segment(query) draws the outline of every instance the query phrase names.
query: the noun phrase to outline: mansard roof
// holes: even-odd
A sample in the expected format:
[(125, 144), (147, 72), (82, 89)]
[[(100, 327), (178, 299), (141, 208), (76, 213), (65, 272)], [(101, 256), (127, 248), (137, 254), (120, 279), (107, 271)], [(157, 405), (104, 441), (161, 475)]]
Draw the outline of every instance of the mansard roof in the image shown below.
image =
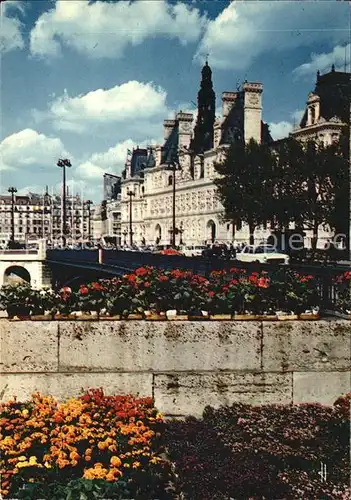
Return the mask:
[(148, 155), (147, 149), (141, 148), (137, 148), (133, 150), (131, 161), (131, 176), (133, 177), (137, 175), (140, 175), (141, 171), (145, 168), (147, 161), (147, 153)]
[(166, 140), (163, 146), (162, 151), (161, 164), (170, 164), (174, 161), (178, 161), (178, 148), (179, 134), (178, 127), (176, 124), (169, 136)]
[[(317, 80), (313, 94), (319, 97), (320, 101), (320, 116), (329, 121), (335, 116), (345, 123), (349, 123), (349, 108), (351, 97), (351, 73), (343, 72), (339, 72), (332, 69), (331, 71), (323, 75), (317, 74)], [(300, 123), (300, 127), (303, 128), (307, 126), (307, 109), (306, 109)]]

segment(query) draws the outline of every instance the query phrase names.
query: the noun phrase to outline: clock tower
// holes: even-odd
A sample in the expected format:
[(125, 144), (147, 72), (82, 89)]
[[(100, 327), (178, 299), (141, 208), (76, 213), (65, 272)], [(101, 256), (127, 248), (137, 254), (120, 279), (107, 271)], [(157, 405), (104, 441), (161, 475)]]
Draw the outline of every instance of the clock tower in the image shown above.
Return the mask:
[(212, 72), (207, 60), (202, 70), (202, 77), (200, 87), (198, 94), (198, 115), (196, 125), (194, 131), (194, 136), (191, 147), (194, 153), (200, 153), (212, 149), (214, 145), (214, 134), (215, 112), (215, 93), (213, 89), (212, 76)]

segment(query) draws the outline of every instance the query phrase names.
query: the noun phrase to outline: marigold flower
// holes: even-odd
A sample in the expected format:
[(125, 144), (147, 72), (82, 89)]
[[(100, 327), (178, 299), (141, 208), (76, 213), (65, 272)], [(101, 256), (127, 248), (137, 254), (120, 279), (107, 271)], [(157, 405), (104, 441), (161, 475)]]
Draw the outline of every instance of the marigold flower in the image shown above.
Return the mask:
[(115, 456), (112, 456), (110, 462), (112, 466), (116, 467), (120, 467), (122, 463), (119, 457)]

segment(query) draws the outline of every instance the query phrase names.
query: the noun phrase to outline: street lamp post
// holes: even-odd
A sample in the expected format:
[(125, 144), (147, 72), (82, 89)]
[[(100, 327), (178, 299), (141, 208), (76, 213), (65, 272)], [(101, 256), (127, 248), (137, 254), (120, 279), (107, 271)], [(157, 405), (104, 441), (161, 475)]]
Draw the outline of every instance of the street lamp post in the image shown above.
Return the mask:
[(129, 228), (130, 244), (131, 248), (133, 244), (133, 240), (132, 221), (132, 199), (134, 195), (135, 197), (135, 192), (133, 191), (128, 190), (127, 193), (130, 199), (129, 204)]
[(178, 231), (176, 227), (176, 171), (181, 169), (179, 162), (172, 158), (172, 151), (170, 151), (170, 160), (168, 164), (168, 170), (172, 170), (172, 229), (170, 230), (171, 236), (171, 244), (174, 249), (175, 247), (176, 239), (176, 235)]
[(15, 240), (15, 233), (14, 214), (15, 209), (14, 204), (14, 196), (17, 191), (18, 190), (14, 187), (9, 187), (8, 192), (11, 193), (11, 236), (10, 240), (12, 243), (13, 244)]
[(91, 240), (91, 208), (90, 208), (93, 203), (91, 200), (87, 200), (86, 203), (86, 204), (88, 208), (88, 241), (90, 244)]
[(126, 229), (123, 231), (124, 241), (124, 246), (126, 246), (126, 239), (128, 232)]
[(63, 212), (62, 216), (63, 220), (62, 227), (62, 241), (64, 248), (66, 245), (66, 236), (67, 232), (66, 219), (66, 167), (71, 167), (71, 163), (69, 159), (59, 159), (57, 163), (57, 166), (63, 169), (63, 191), (62, 196)]

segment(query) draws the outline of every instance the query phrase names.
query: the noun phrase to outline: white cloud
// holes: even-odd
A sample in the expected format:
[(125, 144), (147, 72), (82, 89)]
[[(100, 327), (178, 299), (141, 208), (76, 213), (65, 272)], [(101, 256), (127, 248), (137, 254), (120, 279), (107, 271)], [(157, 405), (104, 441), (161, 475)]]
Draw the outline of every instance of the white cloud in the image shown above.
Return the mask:
[(28, 185), (22, 188), (19, 188), (17, 191), (17, 195), (24, 196), (29, 194), (30, 193), (42, 194), (43, 192), (43, 187), (42, 185), (34, 184), (32, 185)]
[(11, 9), (15, 9), (20, 10), (23, 14), (23, 3), (18, 1), (8, 1), (4, 2), (1, 2), (0, 7), (0, 53), (5, 53), (15, 49), (21, 49), (24, 47), (24, 43), (21, 31), (22, 24), (18, 18), (14, 17), (8, 15)]
[(281, 138), (287, 137), (292, 130), (293, 130), (293, 126), (292, 123), (285, 121), (280, 121), (282, 122), (274, 123), (270, 123), (269, 126), (270, 132), (274, 140), (283, 139)]
[[(128, 139), (108, 149), (108, 151), (100, 153), (95, 153), (86, 161), (80, 164), (76, 169), (76, 173), (79, 177), (87, 179), (95, 179), (97, 178), (102, 179), (104, 173), (120, 174), (124, 166), (126, 159), (128, 149), (132, 150), (136, 146), (134, 141), (132, 139)], [(138, 146), (145, 147), (146, 145), (146, 141)]]
[(68, 154), (59, 138), (51, 138), (32, 129), (24, 129), (5, 138), (0, 144), (0, 170), (10, 170), (27, 169), (27, 173), (30, 173), (30, 167), (36, 167), (40, 166), (47, 167), (54, 166), (60, 156), (68, 156)]
[(152, 82), (146, 83), (135, 81), (131, 81), (108, 89), (98, 89), (76, 97), (70, 97), (67, 92), (53, 101), (47, 114), (33, 110), (33, 116), (40, 121), (44, 117), (52, 119), (56, 128), (62, 130), (69, 130), (77, 132), (81, 132), (96, 124), (107, 124), (113, 122), (120, 122), (125, 126), (126, 122), (135, 123), (136, 119), (139, 123), (145, 120), (158, 119), (167, 113), (166, 102), (167, 92), (160, 87), (155, 86)]
[(260, 1), (252, 2), (234, 1), (213, 20), (209, 21), (207, 28), (195, 55), (195, 60), (203, 63), (206, 53), (210, 53), (210, 62), (211, 66), (223, 69), (233, 68), (241, 70), (249, 67), (252, 62), (263, 53), (283, 51), (303, 45), (308, 45), (316, 41), (327, 40), (335, 41), (340, 34), (340, 25), (345, 31), (345, 36), (348, 36), (347, 6), (340, 5), (336, 7), (333, 2), (294, 2)]
[(205, 26), (207, 21), (206, 17), (201, 15), (197, 9), (183, 3), (169, 4), (164, 0), (153, 1), (149, 0), (130, 2), (125, 1), (115, 2), (109, 2), (97, 1), (93, 3), (73, 0), (57, 0), (55, 7), (39, 17), (30, 35), (30, 46), (32, 54), (39, 56), (58, 56), (61, 52), (61, 46), (65, 45), (90, 58), (99, 58), (103, 57), (114, 58), (121, 57), (128, 46), (140, 45), (144, 40), (157, 36), (166, 36), (178, 39), (183, 45), (189, 42), (196, 42)]
[(351, 52), (351, 44), (344, 46), (339, 45), (335, 46), (331, 52), (318, 54), (312, 53), (310, 62), (300, 65), (293, 70), (293, 74), (300, 77), (315, 75), (318, 70), (322, 73), (330, 71), (332, 64), (334, 64), (337, 71), (344, 71), (345, 63), (345, 52), (346, 54), (346, 68), (350, 68)]
[(289, 133), (293, 131), (294, 127), (295, 126), (300, 123), (302, 117), (305, 110), (296, 110), (289, 115), (294, 122), (289, 121), (271, 122), (269, 125), (270, 132), (274, 140), (282, 139), (283, 138), (288, 137)]

